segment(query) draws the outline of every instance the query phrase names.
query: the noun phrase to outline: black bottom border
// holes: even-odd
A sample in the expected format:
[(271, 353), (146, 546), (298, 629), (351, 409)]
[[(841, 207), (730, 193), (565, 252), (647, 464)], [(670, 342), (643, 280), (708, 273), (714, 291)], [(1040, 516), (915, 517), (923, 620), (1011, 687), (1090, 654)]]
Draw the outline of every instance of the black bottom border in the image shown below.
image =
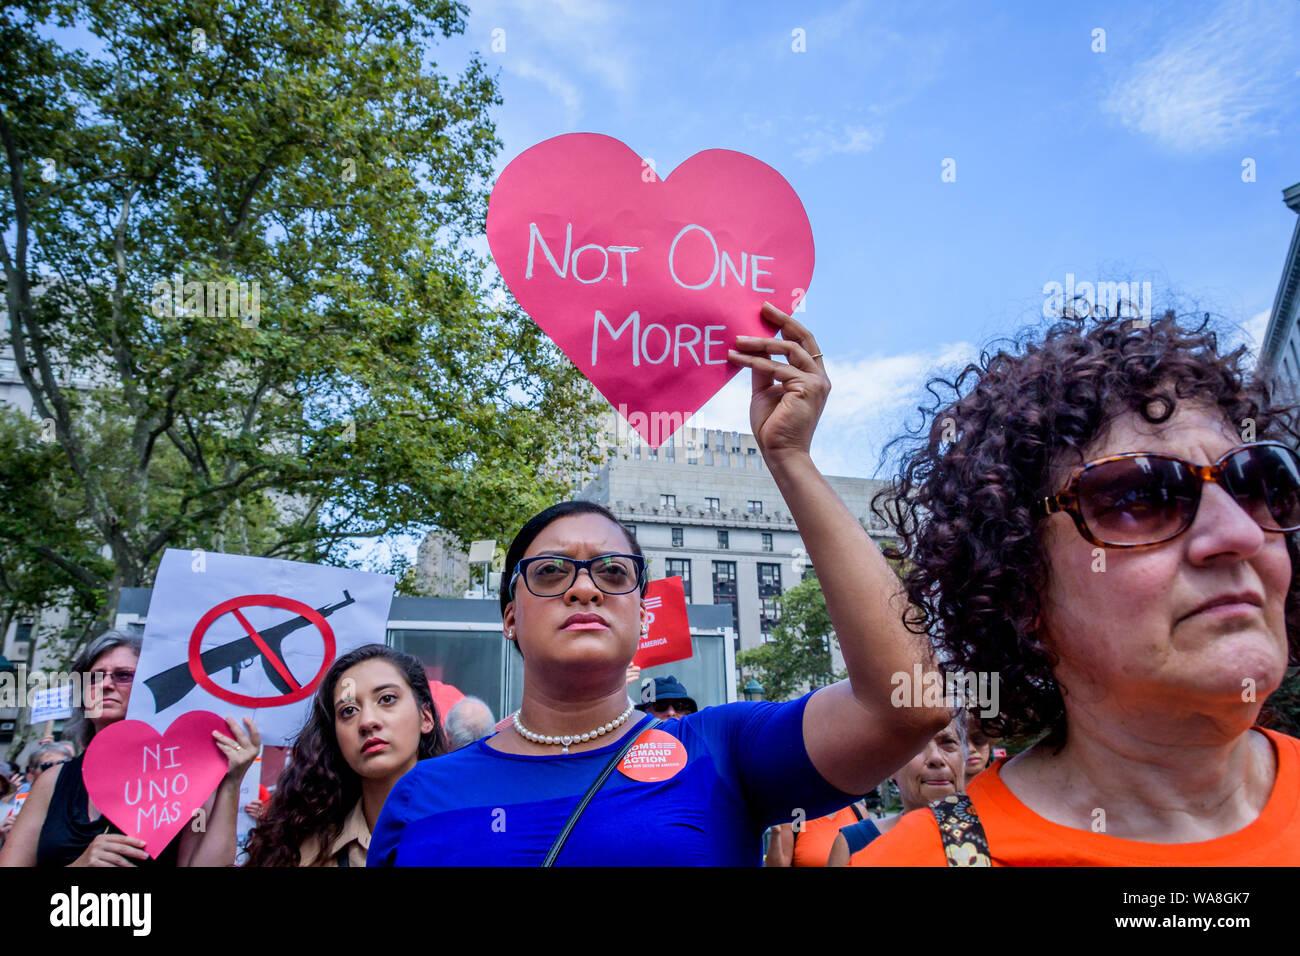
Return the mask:
[[(1006, 869), (987, 873), (916, 869), (768, 873), (762, 870), (644, 869), (430, 869), (341, 872), (337, 870), (190, 870), (54, 869), (7, 870), (0, 879), (11, 929), (46, 940), (162, 942), (172, 947), (191, 941), (231, 949), (271, 942), (380, 940), (391, 931), (437, 940), (440, 926), (474, 927), (492, 946), (512, 936), (536, 942), (538, 933), (571, 931), (584, 936), (605, 926), (622, 937), (633, 927), (673, 917), (663, 909), (665, 897), (674, 901), (670, 909), (701, 928), (689, 934), (695, 943), (701, 931), (735, 945), (747, 926), (767, 943), (765, 926), (808, 933), (810, 915), (837, 932), (853, 926), (855, 913), (868, 919), (876, 933), (892, 924), (909, 935), (924, 926), (971, 940), (972, 920), (986, 931), (1011, 930), (1159, 939), (1162, 934), (1197, 935), (1213, 945), (1231, 945), (1243, 933), (1287, 931), (1293, 922), (1295, 869)], [(130, 927), (52, 925), (71, 911), (73, 886), (84, 913), (88, 894), (149, 894), (149, 935)]]

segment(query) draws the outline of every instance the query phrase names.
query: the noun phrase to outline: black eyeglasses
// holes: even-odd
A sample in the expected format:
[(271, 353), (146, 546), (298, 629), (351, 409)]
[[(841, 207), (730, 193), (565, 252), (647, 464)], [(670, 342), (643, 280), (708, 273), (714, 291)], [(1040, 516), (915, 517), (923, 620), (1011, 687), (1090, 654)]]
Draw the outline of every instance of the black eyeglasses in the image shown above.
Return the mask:
[(37, 765), (37, 769), (41, 772), (44, 772), (52, 767), (71, 762), (66, 758), (62, 760), (43, 762)]
[(510, 596), (514, 598), (517, 580), (522, 578), (529, 592), (538, 597), (558, 596), (565, 593), (572, 586), (581, 570), (586, 569), (596, 587), (603, 592), (612, 595), (629, 593), (640, 588), (645, 572), (644, 558), (635, 555), (614, 553), (583, 560), (553, 555), (536, 556), (519, 561), (510, 582)]
[(1080, 534), (1091, 543), (1110, 548), (1134, 548), (1166, 542), (1187, 530), (1195, 519), (1205, 482), (1217, 482), (1263, 530), (1274, 532), (1300, 531), (1300, 458), (1289, 446), (1274, 442), (1256, 442), (1233, 447), (1212, 465), (1200, 466), (1172, 455), (1138, 452), (1113, 456), (1086, 463), (1075, 470), (1062, 490), (1038, 503), (1041, 514), (1064, 512), (1071, 515)]

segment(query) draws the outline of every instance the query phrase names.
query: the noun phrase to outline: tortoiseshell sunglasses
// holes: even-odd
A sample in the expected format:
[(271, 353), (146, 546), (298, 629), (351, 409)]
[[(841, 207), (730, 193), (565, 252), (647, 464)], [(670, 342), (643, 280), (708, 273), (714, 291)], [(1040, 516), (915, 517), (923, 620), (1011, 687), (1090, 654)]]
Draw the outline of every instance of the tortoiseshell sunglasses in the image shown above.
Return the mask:
[(1300, 457), (1290, 448), (1278, 442), (1254, 442), (1232, 448), (1212, 465), (1197, 465), (1177, 457), (1158, 453), (1136, 452), (1107, 457), (1080, 465), (1058, 493), (1037, 502), (1040, 514), (1069, 513), (1082, 537), (1096, 545), (1109, 548), (1133, 548), (1163, 543), (1186, 531), (1194, 522), (1205, 482), (1216, 482), (1267, 532), (1289, 532), (1300, 530)]

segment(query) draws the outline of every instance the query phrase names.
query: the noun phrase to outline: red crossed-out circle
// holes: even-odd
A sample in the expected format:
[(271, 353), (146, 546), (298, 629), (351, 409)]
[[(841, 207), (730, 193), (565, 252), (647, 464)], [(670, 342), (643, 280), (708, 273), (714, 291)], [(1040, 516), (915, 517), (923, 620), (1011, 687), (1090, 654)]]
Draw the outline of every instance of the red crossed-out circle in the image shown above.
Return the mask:
[[(302, 700), (314, 692), (334, 658), (336, 647), (335, 636), (325, 618), (314, 608), (299, 601), (277, 595), (262, 594), (236, 597), (220, 603), (204, 614), (196, 624), (190, 639), (188, 653), (189, 669), (197, 685), (216, 697), (234, 704), (253, 708), (279, 706)], [(200, 657), (200, 645), (208, 629), (217, 618), (232, 611), (262, 653), (294, 689), (285, 694), (268, 697), (259, 697), (240, 694), (219, 687), (203, 669)], [(321, 632), (325, 653), (320, 670), (305, 684), (299, 686), (280, 657), (274, 654), (238, 609), (249, 606), (269, 606), (291, 611), (306, 618)]]

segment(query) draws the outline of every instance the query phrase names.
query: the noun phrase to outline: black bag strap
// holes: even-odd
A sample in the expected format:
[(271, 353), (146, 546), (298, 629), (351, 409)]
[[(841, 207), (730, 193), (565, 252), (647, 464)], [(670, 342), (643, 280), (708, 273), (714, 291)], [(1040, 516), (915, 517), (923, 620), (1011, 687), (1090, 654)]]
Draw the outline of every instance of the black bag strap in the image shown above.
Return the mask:
[(984, 829), (968, 795), (962, 792), (932, 803), (929, 807), (939, 827), (944, 853), (949, 867), (988, 867), (992, 865), (989, 847)]
[(543, 867), (551, 867), (567, 841), (574, 827), (589, 804), (622, 759), (635, 743), (646, 731), (655, 729), (666, 721), (655, 717), (651, 722), (639, 731), (629, 732), (625, 741), (612, 757), (587, 791), (556, 838), (542, 864)]

